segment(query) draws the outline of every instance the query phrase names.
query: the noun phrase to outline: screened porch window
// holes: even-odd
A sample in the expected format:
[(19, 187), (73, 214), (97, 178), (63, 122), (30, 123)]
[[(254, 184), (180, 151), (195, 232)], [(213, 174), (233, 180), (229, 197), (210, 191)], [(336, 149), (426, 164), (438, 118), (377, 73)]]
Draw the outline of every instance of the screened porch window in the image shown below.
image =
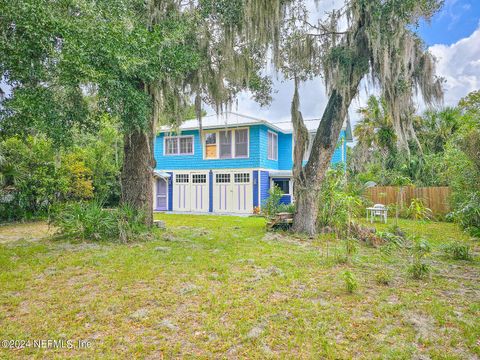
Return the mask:
[(244, 157), (248, 157), (248, 129), (244, 129), (240, 130), (236, 130), (235, 133), (235, 157), (237, 158)]
[(232, 156), (232, 131), (228, 130), (230, 131), (220, 131), (219, 134), (220, 146), (219, 151), (220, 149), (220, 155), (219, 153), (220, 158), (231, 158)]
[(249, 129), (247, 128), (241, 129), (223, 130), (206, 132), (204, 136), (204, 159), (214, 159), (249, 158)]

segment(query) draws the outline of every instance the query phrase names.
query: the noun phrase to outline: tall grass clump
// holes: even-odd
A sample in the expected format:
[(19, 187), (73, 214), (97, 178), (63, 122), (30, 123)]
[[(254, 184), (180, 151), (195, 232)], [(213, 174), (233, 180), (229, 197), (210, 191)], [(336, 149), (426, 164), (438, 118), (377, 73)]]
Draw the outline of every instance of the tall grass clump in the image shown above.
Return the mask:
[(443, 249), (446, 255), (451, 258), (455, 260), (466, 260), (468, 261), (472, 259), (472, 256), (470, 246), (466, 244), (464, 244), (457, 242), (453, 242), (443, 247)]

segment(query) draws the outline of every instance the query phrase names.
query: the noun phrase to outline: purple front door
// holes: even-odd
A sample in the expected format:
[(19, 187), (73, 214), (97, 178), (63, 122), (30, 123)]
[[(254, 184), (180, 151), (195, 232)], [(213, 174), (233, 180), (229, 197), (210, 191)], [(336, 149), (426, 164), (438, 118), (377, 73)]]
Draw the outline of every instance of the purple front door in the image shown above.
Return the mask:
[(167, 209), (167, 183), (165, 179), (158, 179), (157, 182), (157, 196), (156, 209), (160, 211), (166, 211)]

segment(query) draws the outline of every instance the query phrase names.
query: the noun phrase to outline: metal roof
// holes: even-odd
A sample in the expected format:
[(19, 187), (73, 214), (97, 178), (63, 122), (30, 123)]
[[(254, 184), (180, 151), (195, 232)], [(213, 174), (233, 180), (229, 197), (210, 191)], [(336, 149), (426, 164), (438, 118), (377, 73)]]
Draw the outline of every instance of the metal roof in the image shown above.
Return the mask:
[[(293, 126), (290, 120), (277, 122), (231, 112), (226, 112), (219, 114), (209, 115), (202, 117), (202, 128), (206, 130), (213, 129), (235, 127), (254, 125), (258, 125), (262, 124), (280, 132), (289, 134), (293, 132)], [(191, 130), (197, 130), (199, 126), (197, 118), (184, 121), (178, 129), (182, 131)], [(320, 123), (321, 119), (305, 119), (304, 121), (308, 131), (311, 132), (316, 132)], [(344, 123), (343, 127), (347, 132), (347, 140), (352, 140), (349, 120), (347, 119)], [(171, 132), (176, 130), (171, 127), (167, 126), (162, 126), (159, 132)]]

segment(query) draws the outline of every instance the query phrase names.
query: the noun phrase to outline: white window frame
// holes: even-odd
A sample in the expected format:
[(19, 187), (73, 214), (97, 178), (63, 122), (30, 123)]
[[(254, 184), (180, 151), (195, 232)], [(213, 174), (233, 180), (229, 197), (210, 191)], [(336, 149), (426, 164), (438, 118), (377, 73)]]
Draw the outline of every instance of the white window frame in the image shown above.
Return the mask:
[[(233, 140), (232, 142), (233, 152), (232, 154), (234, 159), (240, 159), (249, 158), (250, 137), (249, 134), (249, 128), (237, 128), (233, 133)], [(237, 156), (236, 151), (236, 141), (237, 131), (242, 131), (245, 130), (247, 131), (247, 154), (245, 155)]]
[[(278, 134), (272, 131), (268, 130), (267, 135), (267, 156), (268, 160), (278, 161)], [(270, 148), (273, 144), (270, 140), (270, 134), (274, 136), (276, 140), (276, 152), (272, 158), (270, 155)], [(272, 147), (272, 151), (273, 153), (273, 149)]]
[[(193, 135), (185, 135), (181, 136), (165, 136), (164, 139), (164, 149), (163, 147), (164, 152), (164, 156), (189, 156), (194, 155), (195, 149), (195, 140)], [(191, 138), (192, 140), (192, 152), (190, 153), (181, 153), (180, 150), (180, 139), (182, 138)], [(167, 139), (175, 139), (177, 142), (177, 149), (178, 153), (172, 154), (167, 153)]]
[[(203, 160), (223, 160), (244, 159), (248, 159), (250, 156), (250, 127), (242, 127), (240, 128), (229, 128), (214, 130), (207, 130), (203, 132), (202, 137), (202, 142)], [(232, 156), (227, 158), (220, 158), (220, 131), (232, 131), (231, 140), (231, 152)], [(247, 130), (247, 156), (236, 156), (235, 146), (236, 132), (238, 130)], [(206, 134), (216, 133), (216, 158), (206, 158)]]

